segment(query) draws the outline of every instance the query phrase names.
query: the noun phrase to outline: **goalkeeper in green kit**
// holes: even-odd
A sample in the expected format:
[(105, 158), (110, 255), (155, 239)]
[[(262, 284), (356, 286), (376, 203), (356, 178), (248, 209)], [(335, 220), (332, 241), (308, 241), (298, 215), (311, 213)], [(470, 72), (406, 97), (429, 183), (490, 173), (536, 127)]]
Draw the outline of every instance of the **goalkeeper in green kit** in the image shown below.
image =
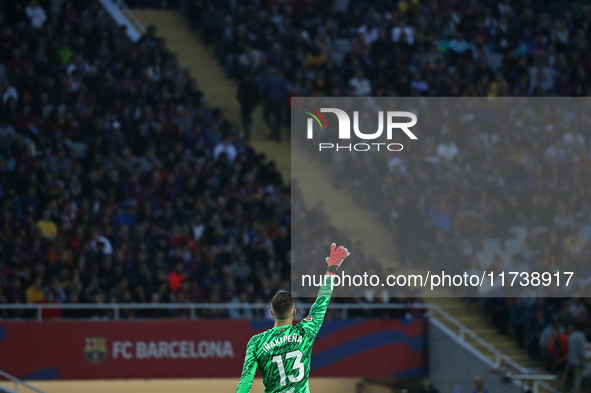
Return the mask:
[(245, 360), (242, 374), (237, 389), (237, 393), (249, 393), (251, 388), (257, 365), (260, 370), (265, 388), (265, 393), (309, 393), (308, 380), (310, 369), (312, 347), (315, 338), (322, 324), (332, 292), (332, 276), (345, 258), (350, 254), (346, 248), (333, 243), (331, 247), (330, 256), (325, 259), (328, 266), (326, 276), (308, 316), (294, 326), (293, 319), (295, 315), (294, 300), (289, 292), (279, 292), (272, 298), (271, 311), (275, 321), (274, 327), (251, 338), (247, 344)]

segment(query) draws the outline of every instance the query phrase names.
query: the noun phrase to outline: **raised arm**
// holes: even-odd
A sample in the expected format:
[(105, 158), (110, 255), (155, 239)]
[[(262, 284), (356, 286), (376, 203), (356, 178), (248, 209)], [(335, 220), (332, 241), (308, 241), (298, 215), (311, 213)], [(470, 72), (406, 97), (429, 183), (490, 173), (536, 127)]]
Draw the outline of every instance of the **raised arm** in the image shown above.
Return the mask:
[(335, 275), (338, 268), (346, 257), (350, 255), (347, 249), (342, 246), (336, 247), (335, 242), (331, 246), (330, 256), (326, 258), (327, 270), (323, 285), (320, 287), (318, 295), (307, 317), (302, 320), (302, 325), (309, 334), (314, 337), (318, 332), (323, 322), (333, 289), (332, 275)]
[(257, 362), (255, 356), (255, 341), (253, 336), (249, 341), (247, 345), (245, 359), (242, 374), (237, 387), (236, 393), (249, 393), (252, 385), (256, 370), (257, 366)]

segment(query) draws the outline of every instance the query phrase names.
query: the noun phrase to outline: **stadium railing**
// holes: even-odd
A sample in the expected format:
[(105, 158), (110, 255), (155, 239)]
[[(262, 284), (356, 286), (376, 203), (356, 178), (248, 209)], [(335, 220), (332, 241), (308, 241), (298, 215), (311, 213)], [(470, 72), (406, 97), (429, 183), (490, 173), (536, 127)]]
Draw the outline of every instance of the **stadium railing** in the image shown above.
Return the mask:
[(104, 8), (119, 25), (126, 25), (128, 29), (128, 36), (135, 42), (140, 39), (141, 35), (145, 33), (146, 28), (133, 12), (123, 0), (98, 0)]
[[(268, 310), (269, 305), (265, 304), (228, 303), (119, 303), (97, 304), (65, 304), (0, 304), (0, 311), (7, 310), (36, 310), (36, 319), (42, 321), (43, 310), (48, 309), (73, 310), (102, 310), (113, 311), (113, 320), (120, 320), (121, 310), (190, 310), (189, 319), (198, 319), (197, 314), (197, 310)], [(422, 303), (402, 304), (369, 304), (347, 303), (337, 303), (328, 308), (332, 310), (341, 310), (343, 320), (348, 317), (349, 310), (373, 310), (414, 309), (423, 309), (427, 310), (434, 306)], [(297, 303), (298, 308), (309, 308), (313, 305), (310, 303)]]
[[(18, 393), (19, 391), (19, 387), (22, 386), (28, 389), (37, 393), (48, 393), (31, 385), (26, 382), (0, 370), (0, 377), (4, 378), (14, 383), (14, 389), (13, 391), (7, 390), (10, 392)], [(4, 392), (3, 388), (4, 387), (0, 386), (0, 392)]]
[(170, 0), (131, 0), (127, 2), (132, 6), (128, 7), (125, 0), (112, 0), (117, 4), (126, 7), (130, 8), (151, 9), (157, 10), (178, 9), (186, 9), (187, 0), (176, 0), (178, 1)]

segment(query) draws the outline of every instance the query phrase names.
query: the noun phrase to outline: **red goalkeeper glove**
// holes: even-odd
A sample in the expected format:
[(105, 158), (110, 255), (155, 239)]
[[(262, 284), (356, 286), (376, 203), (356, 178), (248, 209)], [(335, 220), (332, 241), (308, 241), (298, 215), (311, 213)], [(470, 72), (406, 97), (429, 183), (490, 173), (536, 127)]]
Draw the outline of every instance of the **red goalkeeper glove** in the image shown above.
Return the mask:
[(340, 246), (337, 247), (334, 242), (331, 246), (330, 256), (326, 258), (327, 267), (327, 271), (334, 274), (346, 257), (350, 255), (347, 248)]

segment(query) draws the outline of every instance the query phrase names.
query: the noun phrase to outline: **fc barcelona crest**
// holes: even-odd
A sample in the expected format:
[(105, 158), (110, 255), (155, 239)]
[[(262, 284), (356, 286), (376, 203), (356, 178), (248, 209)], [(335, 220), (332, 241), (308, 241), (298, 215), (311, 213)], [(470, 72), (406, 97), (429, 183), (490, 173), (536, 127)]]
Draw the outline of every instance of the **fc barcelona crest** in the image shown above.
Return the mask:
[(97, 364), (103, 362), (107, 357), (108, 352), (107, 348), (106, 337), (87, 337), (85, 346), (84, 353), (86, 360), (93, 364)]

